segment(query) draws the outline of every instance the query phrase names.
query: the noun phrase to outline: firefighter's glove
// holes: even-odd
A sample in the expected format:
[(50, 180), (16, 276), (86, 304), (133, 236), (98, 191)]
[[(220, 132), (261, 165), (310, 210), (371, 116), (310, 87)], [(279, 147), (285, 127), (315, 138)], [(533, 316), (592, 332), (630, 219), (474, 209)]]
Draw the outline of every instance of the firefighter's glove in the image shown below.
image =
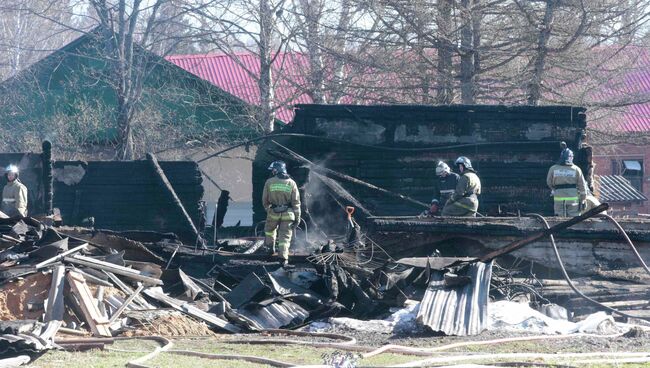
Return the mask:
[(439, 201), (435, 199), (433, 200), (432, 200), (429, 211), (430, 215), (434, 215), (438, 214), (440, 208), (439, 207)]
[(300, 218), (298, 218), (292, 222), (291, 227), (294, 229), (298, 228), (298, 227), (300, 224)]

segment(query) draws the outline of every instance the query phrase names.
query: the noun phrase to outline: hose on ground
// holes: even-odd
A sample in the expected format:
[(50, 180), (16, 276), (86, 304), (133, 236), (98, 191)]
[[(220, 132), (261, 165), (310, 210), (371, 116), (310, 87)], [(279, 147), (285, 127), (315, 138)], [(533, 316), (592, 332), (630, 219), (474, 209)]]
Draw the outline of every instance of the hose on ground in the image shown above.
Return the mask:
[[(650, 318), (634, 316), (605, 305), (584, 294), (579, 290), (577, 288), (568, 274), (563, 261), (560, 255), (554, 236), (550, 233), (549, 238), (557, 261), (563, 276), (572, 290), (578, 295), (589, 302), (601, 308), (624, 317), (644, 320), (650, 322)], [(538, 214), (529, 214), (527, 215), (538, 219), (543, 223), (545, 229), (550, 229), (548, 222), (544, 217)]]

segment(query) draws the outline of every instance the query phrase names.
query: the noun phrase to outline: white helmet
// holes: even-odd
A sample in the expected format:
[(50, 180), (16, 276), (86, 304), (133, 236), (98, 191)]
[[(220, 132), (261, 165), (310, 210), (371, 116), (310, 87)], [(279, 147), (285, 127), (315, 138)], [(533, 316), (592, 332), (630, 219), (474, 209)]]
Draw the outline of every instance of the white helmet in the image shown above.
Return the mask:
[(446, 162), (441, 161), (437, 164), (435, 171), (437, 176), (442, 176), (443, 174), (444, 173), (449, 174), (451, 171), (450, 167), (445, 163)]
[(15, 178), (18, 178), (19, 174), (19, 170), (17, 166), (12, 164), (11, 164), (5, 168), (5, 176), (6, 178), (7, 174), (12, 173), (15, 175)]
[(8, 165), (5, 170), (6, 173), (10, 173), (19, 174), (19, 170), (17, 166), (12, 164)]

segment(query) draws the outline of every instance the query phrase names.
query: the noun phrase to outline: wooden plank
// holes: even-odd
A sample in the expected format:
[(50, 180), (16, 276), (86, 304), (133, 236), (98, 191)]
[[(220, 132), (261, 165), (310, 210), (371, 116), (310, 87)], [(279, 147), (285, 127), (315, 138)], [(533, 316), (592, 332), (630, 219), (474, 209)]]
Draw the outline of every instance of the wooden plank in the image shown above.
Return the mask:
[(183, 301), (171, 297), (167, 295), (159, 288), (149, 288), (144, 290), (144, 293), (148, 296), (161, 302), (175, 309), (207, 323), (233, 333), (237, 333), (242, 332), (240, 328), (224, 320), (219, 318), (212, 314), (203, 311)]
[(92, 296), (91, 292), (87, 285), (83, 276), (73, 271), (69, 271), (67, 277), (68, 282), (73, 293), (78, 299), (86, 321), (90, 327), (94, 336), (113, 337), (109, 328), (109, 321), (103, 317), (97, 307), (96, 301)]
[(144, 286), (143, 284), (139, 284), (139, 285), (135, 292), (131, 294), (112, 316), (109, 321), (110, 324), (114, 323), (117, 319), (129, 305), (140, 293), (143, 290)]
[[(134, 294), (134, 290), (127, 285), (114, 274), (110, 272), (103, 271), (117, 287), (127, 295), (131, 295)], [(138, 295), (134, 299), (134, 303), (138, 304), (140, 308), (145, 309), (155, 309), (155, 306), (147, 302), (145, 299)]]
[(147, 276), (136, 270), (129, 268), (120, 266), (107, 262), (79, 255), (75, 255), (74, 257), (66, 257), (63, 259), (67, 262), (82, 265), (96, 269), (110, 272), (137, 280), (150, 285), (161, 285), (163, 284), (162, 280), (157, 279)]
[(41, 262), (36, 265), (36, 269), (39, 269), (49, 265), (63, 259), (67, 256), (83, 249), (88, 245), (88, 243), (84, 243), (84, 244), (78, 246), (74, 248), (64, 252), (56, 256)]
[(63, 279), (65, 275), (65, 266), (60, 265), (55, 267), (52, 274), (51, 286), (48, 294), (47, 307), (44, 318), (44, 322), (57, 321), (62, 321), (65, 309), (64, 304), (64, 284)]
[(546, 230), (526, 238), (514, 242), (502, 248), (493, 251), (481, 257), (481, 262), (488, 262), (498, 257), (512, 252), (538, 240), (544, 237), (551, 235), (568, 228), (602, 212), (607, 210), (609, 206), (606, 202), (578, 216), (574, 217), (567, 221), (557, 224)]

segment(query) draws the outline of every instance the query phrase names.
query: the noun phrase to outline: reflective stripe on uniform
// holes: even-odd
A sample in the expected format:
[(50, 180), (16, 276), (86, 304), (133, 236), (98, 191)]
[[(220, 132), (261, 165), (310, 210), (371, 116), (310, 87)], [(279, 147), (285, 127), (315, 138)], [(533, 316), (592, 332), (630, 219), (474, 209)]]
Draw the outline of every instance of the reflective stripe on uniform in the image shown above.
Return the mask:
[[(295, 215), (292, 211), (291, 209), (286, 212), (281, 213), (277, 213), (269, 212), (267, 215), (267, 219), (276, 220), (291, 220), (291, 221), (295, 220)], [(287, 215), (283, 217), (283, 215)]]
[(269, 237), (275, 237), (276, 232), (275, 230), (270, 232), (265, 232), (265, 235)]
[(579, 197), (554, 197), (554, 201), (578, 201)]
[(288, 183), (272, 183), (269, 188), (270, 192), (282, 192), (291, 193), (292, 191), (292, 186)]
[(3, 198), (2, 201), (5, 202), (14, 202), (17, 201), (13, 198)]

